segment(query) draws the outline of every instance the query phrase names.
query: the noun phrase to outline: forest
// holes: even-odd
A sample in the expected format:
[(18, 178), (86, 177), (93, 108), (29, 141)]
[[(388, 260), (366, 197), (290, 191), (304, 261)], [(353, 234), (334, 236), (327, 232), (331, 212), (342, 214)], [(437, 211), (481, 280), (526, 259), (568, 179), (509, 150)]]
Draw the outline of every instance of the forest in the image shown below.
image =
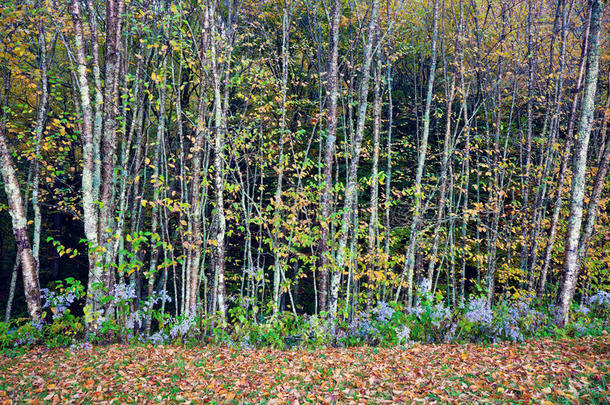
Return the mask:
[[(521, 344), (523, 365), (548, 360), (547, 380), (583, 374), (580, 388), (571, 379), (559, 394), (538, 381), (526, 389), (506, 385), (489, 397), (478, 388), (414, 389), (414, 382), (388, 388), (360, 375), (372, 391), (345, 393), (332, 371), (317, 378), (338, 382), (327, 390), (306, 378), (292, 391), (255, 391), (249, 382), (237, 390), (235, 368), (252, 371), (243, 364), (266, 364), (262, 355), (222, 364), (225, 382), (206, 386), (198, 397), (222, 401), (303, 400), (322, 401), (404, 402), (416, 398), (444, 402), (524, 398), (603, 401), (610, 378), (610, 133), (610, 15), (603, 0), (5, 0), (0, 10), (0, 311), (4, 317), (0, 325), (0, 398), (66, 400), (65, 393), (35, 379), (18, 380), (24, 369), (59, 367), (65, 352), (89, 361), (108, 352), (135, 363), (182, 353), (171, 382), (196, 372), (198, 358), (231, 359), (250, 350), (273, 350), (275, 358), (307, 364), (308, 348), (322, 349), (355, 379), (349, 352), (368, 359), (383, 376), (399, 356), (424, 361), (406, 350), (423, 351), (433, 358), (446, 350), (465, 363), (481, 344), (490, 359)], [(86, 397), (98, 400), (117, 394), (96, 386), (106, 371), (79, 383)], [(180, 401), (190, 396), (169, 390), (166, 397), (132, 397), (138, 389), (120, 382), (126, 395), (136, 401)], [(563, 373), (553, 366), (551, 352), (537, 356), (538, 345), (565, 351)]]

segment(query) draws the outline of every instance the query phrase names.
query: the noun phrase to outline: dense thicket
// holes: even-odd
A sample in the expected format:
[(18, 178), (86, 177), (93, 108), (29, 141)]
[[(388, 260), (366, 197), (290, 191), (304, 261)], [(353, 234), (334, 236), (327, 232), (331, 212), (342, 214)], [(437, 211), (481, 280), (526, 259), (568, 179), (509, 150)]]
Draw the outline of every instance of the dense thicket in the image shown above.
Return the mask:
[(40, 287), (73, 276), (87, 286), (86, 317), (112, 310), (103, 294), (128, 283), (140, 299), (165, 291), (173, 300), (162, 308), (171, 314), (216, 313), (225, 320), (228, 308), (240, 305), (255, 312), (327, 313), (331, 320), (352, 316), (357, 309), (392, 300), (411, 306), (417, 286), (442, 294), (448, 305), (459, 307), (471, 293), (484, 291), (489, 305), (503, 297), (531, 293), (558, 301), (559, 322), (565, 322), (571, 300), (609, 287), (608, 165), (610, 158), (610, 63), (603, 1), (545, 0), (478, 1), (474, 0), (390, 1), (244, 0), (174, 1), (157, 0), (43, 0), (35, 2), (6, 1), (0, 12), (1, 105), (0, 146), (3, 192), (0, 196), (0, 291), (7, 318), (25, 313), (36, 319), (41, 314)]

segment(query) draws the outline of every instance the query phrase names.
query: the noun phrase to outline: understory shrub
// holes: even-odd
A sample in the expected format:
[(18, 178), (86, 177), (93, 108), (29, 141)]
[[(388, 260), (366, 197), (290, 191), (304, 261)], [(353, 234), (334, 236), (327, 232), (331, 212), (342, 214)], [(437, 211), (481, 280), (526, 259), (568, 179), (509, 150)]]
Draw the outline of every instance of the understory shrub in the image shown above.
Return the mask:
[(563, 329), (555, 325), (556, 308), (530, 294), (503, 300), (491, 308), (483, 291), (471, 296), (463, 303), (452, 309), (448, 306), (446, 297), (439, 291), (433, 294), (427, 280), (415, 292), (413, 306), (405, 308), (401, 304), (379, 301), (376, 306), (355, 312), (347, 319), (339, 319), (336, 325), (332, 325), (325, 315), (299, 315), (289, 312), (274, 313), (270, 307), (262, 314), (258, 309), (238, 300), (230, 310), (228, 320), (223, 322), (218, 314), (206, 315), (202, 307), (197, 307), (192, 315), (174, 317), (161, 309), (172, 300), (164, 291), (139, 300), (132, 284), (117, 284), (111, 292), (102, 290), (103, 309), (93, 310), (84, 306), (84, 316), (75, 316), (72, 306), (84, 305), (84, 287), (76, 280), (70, 278), (56, 284), (53, 289), (42, 289), (43, 319), (34, 323), (26, 319), (16, 319), (6, 323), (0, 322), (0, 349), (28, 348), (38, 344), (54, 347), (88, 348), (92, 344), (114, 343), (199, 345), (204, 343), (237, 347), (245, 349), (267, 347), (286, 349), (297, 347), (317, 348), (331, 345), (345, 347), (364, 345), (377, 346), (407, 345), (413, 342), (434, 343), (495, 342), (506, 341), (519, 342), (529, 338), (550, 337), (573, 337), (608, 333), (610, 328), (610, 293), (601, 291), (572, 305), (569, 322)]

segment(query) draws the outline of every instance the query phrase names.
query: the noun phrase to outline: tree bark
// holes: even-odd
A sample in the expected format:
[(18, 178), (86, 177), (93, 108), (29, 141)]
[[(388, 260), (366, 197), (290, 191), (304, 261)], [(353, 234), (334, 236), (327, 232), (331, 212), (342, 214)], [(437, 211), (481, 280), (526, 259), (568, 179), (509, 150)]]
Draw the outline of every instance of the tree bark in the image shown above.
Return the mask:
[(220, 33), (217, 26), (216, 7), (216, 1), (213, 1), (209, 8), (209, 18), (211, 26), (211, 46), (214, 95), (214, 117), (215, 127), (214, 156), (214, 170), (216, 214), (216, 269), (217, 289), (216, 298), (222, 321), (224, 322), (226, 318), (226, 298), (225, 275), (225, 241), (226, 223), (224, 207), (224, 189), (225, 185), (224, 168), (224, 153), (226, 116), (224, 116), (222, 106), (220, 69), (219, 64), (220, 55), (219, 44)]
[(433, 28), (431, 50), (431, 59), (428, 77), (427, 89), (423, 120), (423, 124), (422, 135), (419, 149), (414, 190), (414, 200), (415, 198), (413, 217), (411, 224), (408, 243), (405, 258), (405, 263), (401, 273), (400, 282), (396, 293), (395, 300), (399, 299), (405, 274), (407, 278), (407, 304), (410, 308), (413, 302), (413, 281), (415, 262), (415, 255), (421, 218), (423, 214), (422, 209), (422, 180), (427, 152), (430, 122), (430, 115), (436, 70), (437, 56), (437, 47), (439, 16), (439, 0), (434, 0), (433, 11)]
[(550, 229), (545, 250), (543, 264), (539, 278), (537, 292), (537, 297), (542, 298), (546, 290), (548, 272), (551, 266), (552, 255), (559, 225), (559, 221), (563, 202), (563, 190), (567, 172), (569, 159), (574, 139), (573, 138), (577, 112), (578, 103), (580, 98), (582, 82), (584, 78), (589, 42), (590, 23), (589, 18), (586, 24), (579, 68), (579, 73), (569, 115), (568, 128), (561, 157), (561, 162), (557, 181), (555, 201), (554, 203)]
[[(157, 269), (157, 264), (159, 256), (159, 249), (157, 244), (162, 238), (156, 239), (158, 235), (157, 231), (159, 224), (159, 216), (161, 209), (160, 198), (160, 177), (161, 151), (162, 144), (166, 141), (164, 140), (165, 132), (165, 120), (166, 84), (162, 83), (159, 90), (159, 117), (157, 127), (157, 132), (155, 150), (154, 169), (152, 177), (153, 185), (153, 197), (152, 202), (154, 203), (151, 221), (151, 245), (152, 249), (148, 277), (148, 285), (147, 292), (149, 297), (153, 295)], [(146, 333), (150, 334), (152, 319), (152, 315), (146, 318)], [(162, 55), (163, 60), (162, 65), (162, 73), (165, 74), (167, 65), (167, 55)]]
[(369, 274), (369, 285), (367, 289), (367, 306), (372, 300), (372, 293), (374, 290), (374, 283), (378, 281), (375, 275), (375, 271), (378, 265), (377, 257), (378, 243), (378, 235), (379, 221), (378, 223), (379, 183), (378, 172), (380, 148), (381, 110), (381, 81), (382, 73), (381, 58), (378, 54), (377, 61), (374, 92), (373, 121), (373, 158), (370, 185), (370, 216), (368, 228), (368, 234), (367, 259), (368, 263), (367, 270)]
[(38, 275), (36, 269), (36, 264), (28, 235), (27, 220), (19, 182), (8, 146), (6, 136), (7, 110), (8, 101), (9, 81), (8, 74), (5, 69), (5, 74), (3, 80), (5, 84), (3, 100), (0, 104), (3, 111), (0, 120), (0, 171), (4, 184), (4, 189), (8, 199), (8, 207), (12, 222), (12, 228), (16, 243), (17, 253), (21, 263), (25, 295), (29, 315), (32, 320), (40, 320), (42, 311), (40, 297), (40, 291)]
[(326, 138), (324, 150), (324, 182), (322, 187), (321, 210), (320, 268), (318, 292), (318, 312), (328, 312), (329, 276), (331, 265), (331, 250), (329, 246), (329, 239), (330, 219), (332, 203), (333, 175), (332, 171), (333, 167), (337, 127), (338, 72), (339, 27), (341, 12), (341, 0), (334, 0), (333, 5), (329, 38), (330, 60), (326, 79), (327, 85), (327, 111)]
[(274, 199), (275, 208), (274, 212), (273, 227), (274, 231), (273, 238), (274, 268), (273, 310), (276, 315), (279, 308), (281, 275), (284, 271), (284, 259), (281, 247), (280, 235), (282, 226), (281, 215), (283, 209), (282, 205), (283, 181), (285, 160), (284, 155), (284, 148), (286, 124), (286, 109), (289, 52), (290, 14), (288, 1), (286, 1), (283, 8), (282, 25), (282, 36), (281, 59), (282, 70), (280, 91), (281, 95), (281, 112), (279, 134), (278, 173), (277, 184)]
[(592, 193), (589, 198), (589, 202), (587, 206), (587, 211), (584, 228), (579, 241), (577, 265), (577, 273), (579, 272), (586, 258), (591, 238), (593, 234), (594, 230), (601, 196), (603, 191), (610, 162), (610, 142), (606, 135), (608, 125), (610, 101), (610, 94), (609, 94), (603, 114), (603, 121), (601, 133), (601, 139), (605, 141), (603, 148), (603, 153), (600, 157), (598, 168), (594, 181)]
[[(434, 230), (432, 249), (430, 255), (427, 278), (428, 280), (432, 280), (437, 259), (441, 224), (446, 203), (447, 183), (447, 177), (448, 167), (450, 163), (450, 149), (452, 141), (451, 134), (452, 106), (455, 93), (455, 79), (453, 76), (447, 102), (445, 136), (443, 146), (440, 181), (440, 187), (437, 208), (437, 215)], [(430, 289), (433, 283), (428, 283)]]
[(89, 269), (86, 305), (97, 311), (101, 297), (98, 285), (103, 282), (103, 269), (100, 262), (98, 223), (98, 213), (96, 205), (96, 198), (94, 188), (94, 162), (95, 158), (92, 118), (92, 111), (87, 72), (87, 59), (85, 53), (85, 47), (80, 2), (76, 0), (71, 0), (72, 19), (74, 26), (75, 50), (75, 57), (77, 66), (76, 77), (76, 83), (80, 97), (80, 107), (82, 116), (81, 129), (81, 139), (83, 151), (82, 188), (82, 197), (84, 229), (88, 244)]
[(34, 217), (33, 248), (32, 249), (34, 258), (36, 265), (36, 274), (39, 273), (40, 264), (39, 253), (42, 222), (42, 217), (40, 207), (40, 170), (43, 134), (46, 124), (49, 94), (48, 89), (48, 72), (47, 49), (43, 22), (41, 18), (39, 25), (39, 34), (38, 38), (39, 56), (39, 64), (41, 71), (41, 79), (38, 87), (39, 91), (35, 129), (34, 130), (36, 139), (35, 150), (35, 156), (33, 173), (32, 196), (32, 202)]
[(460, 302), (463, 303), (465, 292), (466, 270), (467, 257), (466, 252), (468, 217), (467, 211), (469, 202), (470, 170), (470, 131), (471, 127), (468, 109), (468, 90), (466, 85), (465, 76), (464, 57), (465, 45), (464, 32), (465, 28), (463, 0), (460, 0), (460, 17), (458, 29), (459, 51), (458, 57), (462, 112), (463, 114), (464, 135), (465, 141), (463, 155), (463, 171), (465, 176), (462, 188), (462, 220), (461, 229), (460, 252), (461, 265), (460, 270)]
[(124, 0), (106, 0), (106, 42), (104, 59), (105, 63), (102, 134), (101, 145), (101, 153), (102, 161), (101, 170), (100, 209), (98, 227), (98, 234), (101, 238), (100, 242), (104, 248), (104, 271), (103, 284), (110, 291), (114, 282), (114, 273), (112, 249), (112, 245), (115, 238), (116, 227), (114, 220), (116, 185), (115, 169), (117, 158), (116, 154), (118, 141), (117, 134), (117, 122), (119, 101), (119, 87), (121, 67), (121, 53), (122, 19), (124, 11)]
[(587, 71), (584, 90), (580, 124), (574, 151), (574, 164), (570, 210), (566, 235), (566, 248), (563, 268), (563, 272), (557, 299), (558, 308), (557, 323), (563, 325), (567, 324), (570, 304), (573, 297), (578, 279), (578, 253), (583, 213), (584, 196), (586, 186), (585, 179), (589, 139), (593, 123), (595, 106), (594, 106), (599, 67), (600, 35), (604, 3), (600, 0), (591, 0), (590, 35), (590, 45), (587, 57)]
[(350, 225), (350, 218), (352, 214), (353, 207), (357, 193), (357, 172), (358, 168), (368, 104), (368, 94), (370, 78), (370, 73), (373, 51), (373, 44), (376, 34), (379, 4), (378, 0), (373, 0), (371, 14), (369, 21), (367, 37), (364, 47), (364, 55), (361, 81), (360, 85), (358, 118), (355, 136), (353, 142), (353, 147), (347, 179), (347, 184), (345, 189), (344, 206), (341, 225), (341, 232), (338, 245), (336, 257), (336, 265), (332, 273), (331, 282), (331, 289), (329, 303), (329, 311), (331, 322), (336, 319), (340, 279), (345, 262), (345, 254)]
[[(205, 141), (206, 127), (206, 80), (202, 80), (200, 86), (199, 103), (198, 101), (197, 125), (193, 149), (192, 174), (191, 214), (192, 230), (190, 238), (191, 261), (187, 276), (187, 293), (185, 309), (187, 314), (194, 314), (198, 300), (199, 280), (202, 244), (201, 193), (201, 175), (202, 171), (201, 162)], [(201, 47), (199, 56), (202, 73), (206, 70), (206, 53), (209, 48), (209, 14), (204, 12), (202, 31)]]

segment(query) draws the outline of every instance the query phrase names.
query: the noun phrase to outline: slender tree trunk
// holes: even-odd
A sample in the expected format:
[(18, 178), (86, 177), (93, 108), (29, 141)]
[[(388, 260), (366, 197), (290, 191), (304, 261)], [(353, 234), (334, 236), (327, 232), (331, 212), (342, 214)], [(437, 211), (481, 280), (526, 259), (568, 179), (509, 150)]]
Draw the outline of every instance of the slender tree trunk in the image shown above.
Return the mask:
[[(91, 41), (92, 63), (91, 68), (93, 76), (94, 95), (92, 136), (93, 142), (93, 154), (94, 158), (93, 167), (92, 192), (94, 201), (98, 201), (100, 197), (101, 179), (101, 156), (100, 149), (102, 134), (104, 99), (101, 75), (98, 34), (96, 18), (96, 12), (93, 0), (87, 0), (87, 4), (89, 19), (89, 26), (91, 34)], [(99, 217), (99, 209), (96, 205), (97, 214)]]
[(77, 65), (76, 79), (80, 100), (80, 107), (82, 116), (81, 131), (83, 150), (82, 195), (84, 229), (88, 244), (89, 268), (87, 294), (87, 305), (93, 310), (97, 310), (101, 296), (100, 291), (96, 286), (103, 282), (103, 269), (100, 262), (98, 223), (98, 214), (96, 204), (96, 198), (94, 190), (94, 163), (95, 157), (92, 118), (92, 112), (87, 73), (87, 59), (85, 53), (85, 49), (80, 2), (76, 0), (71, 0), (71, 6), (72, 18), (74, 26), (75, 50), (75, 57)]
[(48, 73), (47, 50), (43, 21), (41, 19), (39, 23), (39, 36), (38, 40), (39, 52), (39, 63), (41, 71), (41, 79), (39, 85), (39, 91), (37, 111), (35, 130), (34, 130), (36, 139), (35, 150), (35, 156), (33, 173), (32, 196), (32, 204), (34, 215), (33, 247), (32, 248), (34, 258), (36, 265), (36, 274), (38, 274), (40, 265), (39, 254), (42, 220), (39, 197), (40, 191), (40, 166), (42, 147), (43, 133), (46, 125), (48, 101), (49, 96), (48, 91)]
[(7, 110), (8, 102), (9, 80), (8, 73), (5, 67), (4, 79), (4, 96), (0, 103), (2, 107), (2, 114), (0, 118), (0, 171), (4, 184), (4, 189), (8, 199), (8, 208), (12, 221), (12, 228), (16, 243), (17, 255), (20, 259), (26, 300), (29, 315), (32, 320), (40, 319), (42, 310), (41, 306), (39, 281), (36, 269), (36, 264), (31, 247), (27, 226), (27, 219), (19, 183), (8, 146), (6, 136)]
[(591, 0), (590, 45), (587, 57), (587, 69), (581, 114), (581, 119), (574, 152), (574, 168), (572, 180), (572, 190), (566, 240), (566, 249), (564, 261), (563, 272), (557, 299), (559, 310), (557, 321), (560, 325), (564, 325), (568, 322), (569, 307), (574, 294), (578, 278), (578, 252), (583, 213), (584, 196), (586, 187), (585, 180), (589, 139), (593, 123), (595, 106), (594, 106), (599, 67), (600, 35), (604, 3), (600, 0)]
[(116, 231), (114, 221), (114, 217), (116, 186), (115, 170), (117, 158), (116, 153), (118, 141), (117, 136), (117, 122), (119, 101), (119, 88), (121, 67), (121, 53), (122, 19), (124, 11), (124, 0), (106, 0), (106, 46), (104, 58), (105, 62), (103, 119), (102, 126), (101, 152), (102, 156), (100, 200), (101, 204), (100, 213), (100, 220), (98, 224), (98, 234), (101, 238), (101, 243), (104, 247), (104, 274), (103, 283), (108, 290), (113, 289), (114, 277), (112, 250), (112, 244)]
[[(495, 105), (496, 111), (493, 133), (491, 167), (493, 171), (491, 180), (494, 188), (493, 194), (490, 198), (491, 209), (489, 222), (491, 225), (487, 231), (488, 236), (487, 277), (487, 300), (489, 305), (492, 306), (495, 292), (495, 280), (497, 253), (497, 242), (499, 238), (499, 226), (504, 196), (502, 192), (503, 172), (499, 167), (498, 162), (500, 158), (500, 138), (502, 126), (502, 89), (503, 61), (502, 52), (504, 48), (502, 42), (500, 45), (500, 55), (497, 66), (497, 80)], [(503, 2), (501, 15), (502, 31), (502, 37), (504, 37), (506, 30), (506, 4)]]
[(573, 136), (576, 119), (578, 103), (580, 98), (582, 82), (584, 79), (589, 42), (590, 22), (587, 21), (583, 43), (579, 68), (579, 73), (570, 112), (567, 132), (562, 153), (560, 168), (557, 181), (555, 201), (547, 243), (545, 249), (544, 260), (538, 283), (537, 296), (542, 298), (546, 290), (548, 272), (551, 266), (552, 255), (558, 229), (561, 210), (563, 203), (563, 190), (567, 172), (573, 141)]
[[(559, 2), (557, 6), (556, 17), (556, 22), (560, 17), (561, 30), (561, 34), (559, 64), (559, 70), (554, 88), (554, 95), (552, 105), (547, 110), (547, 116), (550, 116), (550, 136), (547, 142), (546, 154), (544, 162), (543, 174), (538, 179), (542, 184), (537, 186), (542, 189), (537, 193), (534, 214), (534, 222), (531, 233), (531, 244), (529, 265), (530, 273), (528, 287), (531, 291), (535, 286), (536, 276), (535, 271), (538, 259), (538, 242), (547, 203), (546, 198), (550, 178), (556, 154), (555, 152), (556, 140), (559, 129), (560, 117), (562, 104), (561, 100), (563, 88), (565, 68), (566, 38), (567, 31), (565, 27), (567, 15), (564, 2)], [(552, 59), (551, 61), (551, 71), (552, 69)]]
[(521, 260), (520, 264), (522, 273), (526, 278), (531, 269), (528, 269), (528, 259), (529, 247), (527, 241), (527, 236), (529, 232), (528, 220), (531, 216), (529, 211), (530, 203), (531, 180), (530, 175), (532, 151), (533, 121), (533, 101), (534, 96), (533, 92), (534, 82), (534, 64), (532, 22), (532, 6), (533, 0), (528, 0), (527, 36), (528, 60), (528, 80), (527, 103), (527, 124), (525, 144), (526, 145), (525, 156), (525, 163), (521, 170), (524, 171), (522, 182), (522, 190), (523, 202), (521, 210), (525, 217), (521, 225), (521, 237), (522, 239)]
[[(126, 218), (130, 212), (132, 224), (131, 234), (133, 235), (137, 221), (138, 213), (141, 209), (141, 204), (137, 203), (138, 191), (140, 183), (133, 180), (139, 178), (143, 145), (142, 139), (144, 135), (142, 131), (144, 108), (140, 95), (143, 90), (143, 81), (141, 80), (143, 69), (142, 61), (140, 59), (137, 64), (134, 84), (133, 97), (136, 105), (132, 109), (128, 100), (123, 100), (121, 116), (128, 117), (128, 111), (132, 110), (131, 124), (122, 148), (119, 170), (121, 170), (118, 202), (116, 209), (118, 213), (118, 219), (116, 227), (116, 236), (113, 240), (111, 250), (106, 255), (108, 262), (113, 263), (118, 254), (119, 269), (123, 265), (125, 256), (118, 251), (124, 251), (124, 233)], [(127, 120), (123, 120), (121, 131), (125, 134)], [(131, 156), (132, 144), (136, 149), (135, 156)], [(131, 278), (138, 276), (132, 272)], [(123, 87), (127, 93), (126, 82)], [(131, 192), (134, 198), (128, 198)]]
[(461, 227), (460, 250), (461, 267), (460, 270), (460, 302), (464, 303), (466, 273), (466, 265), (467, 261), (466, 248), (467, 237), (468, 217), (467, 213), (469, 200), (470, 162), (470, 129), (471, 127), (468, 112), (468, 90), (466, 86), (464, 60), (465, 40), (463, 39), (465, 27), (464, 16), (464, 7), (463, 0), (460, 0), (460, 18), (458, 30), (459, 48), (459, 56), (458, 54), (462, 109), (464, 126), (464, 137), (465, 139), (463, 157), (463, 165), (464, 179), (462, 189), (462, 222)]
[[(157, 244), (162, 238), (157, 239), (159, 222), (159, 215), (161, 210), (160, 197), (160, 188), (161, 184), (160, 175), (161, 153), (161, 147), (164, 142), (165, 126), (165, 119), (166, 87), (165, 83), (162, 83), (159, 90), (159, 117), (157, 127), (157, 135), (155, 141), (155, 150), (154, 169), (152, 177), (153, 185), (153, 196), (152, 201), (154, 205), (152, 209), (151, 228), (151, 241), (152, 249), (149, 270), (147, 292), (150, 298), (153, 293), (157, 270), (157, 266), (159, 255), (159, 249)], [(147, 334), (150, 334), (152, 319), (150, 315), (146, 321), (146, 328)], [(162, 64), (162, 73), (166, 74), (167, 56), (162, 54), (163, 61)]]
[[(445, 136), (443, 146), (443, 151), (441, 167), (440, 186), (437, 208), (437, 215), (434, 230), (432, 249), (430, 254), (427, 279), (432, 281), (437, 258), (440, 233), (442, 221), (446, 203), (447, 183), (447, 174), (450, 161), (450, 148), (452, 143), (451, 132), (452, 107), (455, 91), (455, 78), (453, 78), (451, 84), (447, 101)], [(433, 283), (428, 283), (430, 289)]]
[[(385, 207), (385, 229), (384, 252), (385, 257), (384, 270), (388, 271), (390, 260), (390, 244), (391, 228), (390, 217), (391, 195), (392, 154), (392, 137), (393, 115), (392, 79), (391, 72), (391, 65), (390, 58), (388, 58), (387, 75), (388, 97), (388, 115), (387, 136), (386, 167), (385, 190), (384, 209)], [(382, 296), (385, 295), (385, 285), (384, 283), (383, 290)]]
[(357, 174), (366, 118), (366, 113), (368, 105), (368, 93), (370, 78), (370, 70), (373, 52), (373, 44), (376, 34), (379, 3), (378, 0), (373, 0), (372, 9), (368, 27), (367, 39), (364, 45), (364, 55), (360, 88), (358, 118), (351, 159), (348, 174), (344, 200), (344, 207), (341, 225), (341, 233), (337, 250), (335, 271), (332, 272), (331, 283), (331, 291), (329, 303), (329, 311), (331, 322), (336, 319), (340, 279), (345, 262), (345, 254), (350, 225), (350, 218), (357, 193)]
[[(13, 267), (11, 275), (9, 290), (9, 295), (8, 297), (5, 315), (5, 322), (9, 322), (12, 312), (12, 307), (14, 300), (15, 293), (17, 284), (18, 275), (18, 271), (21, 265), (21, 259), (19, 255), (16, 255), (15, 261)], [(24, 197), (24, 211), (27, 218), (28, 212), (28, 208), (29, 194), (31, 187), (31, 181), (33, 174), (33, 165), (30, 165), (28, 172)]]
[(226, 318), (226, 298), (225, 275), (225, 242), (226, 222), (224, 208), (224, 189), (225, 185), (224, 164), (224, 153), (226, 118), (222, 112), (221, 81), (219, 63), (218, 59), (220, 54), (219, 43), (220, 33), (217, 26), (216, 7), (216, 1), (212, 1), (209, 10), (209, 18), (211, 27), (212, 67), (214, 86), (214, 120), (215, 124), (214, 163), (214, 172), (216, 201), (216, 267), (217, 289), (216, 295), (218, 308), (223, 322)]
[(430, 122), (430, 115), (436, 70), (438, 29), (439, 21), (439, 0), (434, 0), (433, 13), (433, 28), (431, 50), (431, 59), (428, 77), (427, 89), (423, 120), (423, 124), (422, 135), (419, 149), (414, 190), (415, 203), (413, 217), (411, 224), (409, 236), (409, 241), (406, 252), (405, 261), (395, 299), (397, 301), (399, 299), (405, 274), (407, 278), (407, 304), (410, 308), (413, 302), (413, 281), (415, 261), (415, 255), (421, 218), (423, 214), (422, 209), (422, 180), (427, 152)]
[(600, 157), (598, 168), (594, 181), (592, 193), (589, 198), (589, 202), (587, 206), (587, 211), (584, 228), (579, 240), (577, 266), (577, 274), (584, 263), (595, 226), (600, 199), (603, 191), (610, 162), (610, 142), (606, 137), (606, 132), (608, 127), (608, 123), (610, 102), (610, 93), (606, 103), (605, 111), (603, 111), (603, 121), (601, 133), (601, 139), (605, 140), (605, 144), (603, 148), (603, 153)]
[[(198, 298), (200, 266), (201, 262), (201, 252), (203, 247), (202, 240), (201, 175), (202, 171), (201, 162), (205, 141), (206, 127), (206, 81), (202, 80), (200, 84), (200, 89), (197, 118), (197, 125), (193, 147), (192, 174), (191, 215), (192, 231), (190, 235), (190, 242), (191, 257), (190, 266), (187, 276), (187, 293), (185, 309), (187, 314), (194, 314), (196, 309)], [(207, 63), (205, 55), (209, 47), (209, 14), (204, 11), (200, 56), (200, 63), (202, 71), (205, 71)]]
[(27, 220), (25, 214), (21, 192), (4, 133), (4, 124), (0, 124), (2, 125), (0, 136), (0, 163), (2, 166), (0, 169), (3, 178), (5, 191), (8, 198), (9, 206), (9, 213), (12, 219), (13, 233), (15, 237), (17, 249), (17, 253), (20, 259), (26, 300), (30, 317), (34, 320), (39, 319), (41, 315), (40, 290), (35, 260), (32, 251), (29, 239), (27, 227)]
[(379, 225), (378, 221), (379, 185), (378, 172), (380, 148), (381, 107), (381, 58), (379, 54), (377, 60), (374, 95), (373, 118), (373, 157), (371, 174), (370, 207), (370, 216), (368, 228), (368, 236), (367, 259), (368, 263), (367, 270), (369, 274), (369, 285), (367, 289), (367, 303), (371, 302), (373, 297), (371, 293), (375, 291), (374, 283), (379, 282), (375, 274), (377, 268), (378, 232)]
[(279, 307), (281, 274), (284, 270), (284, 259), (281, 247), (280, 234), (282, 226), (281, 214), (283, 207), (282, 195), (283, 191), (284, 161), (284, 149), (286, 122), (287, 83), (288, 77), (289, 47), (290, 19), (289, 4), (286, 1), (283, 8), (282, 27), (282, 42), (281, 55), (282, 65), (281, 88), (280, 90), (282, 101), (279, 134), (279, 154), (277, 186), (275, 193), (275, 205), (273, 225), (274, 233), (273, 237), (274, 269), (273, 311), (276, 315)]
[(326, 138), (324, 150), (324, 179), (321, 203), (321, 213), (320, 268), (318, 292), (318, 311), (323, 312), (328, 311), (329, 274), (331, 267), (331, 253), (329, 245), (329, 239), (330, 219), (332, 203), (333, 176), (332, 174), (337, 127), (338, 71), (339, 26), (341, 13), (341, 0), (334, 0), (331, 21), (331, 29), (329, 35), (329, 43), (330, 57), (327, 78), (327, 123)]

